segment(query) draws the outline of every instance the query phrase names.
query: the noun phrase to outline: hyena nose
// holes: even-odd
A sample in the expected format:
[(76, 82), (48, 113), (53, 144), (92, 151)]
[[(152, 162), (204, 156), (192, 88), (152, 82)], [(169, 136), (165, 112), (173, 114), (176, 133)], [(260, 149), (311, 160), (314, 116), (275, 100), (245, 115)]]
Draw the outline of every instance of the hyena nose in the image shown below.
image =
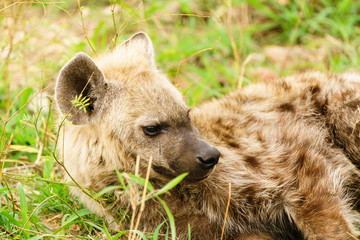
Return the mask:
[(209, 169), (214, 167), (218, 162), (220, 157), (220, 153), (216, 148), (212, 147), (212, 149), (211, 149), (201, 156), (197, 156), (196, 160), (199, 162), (204, 169)]

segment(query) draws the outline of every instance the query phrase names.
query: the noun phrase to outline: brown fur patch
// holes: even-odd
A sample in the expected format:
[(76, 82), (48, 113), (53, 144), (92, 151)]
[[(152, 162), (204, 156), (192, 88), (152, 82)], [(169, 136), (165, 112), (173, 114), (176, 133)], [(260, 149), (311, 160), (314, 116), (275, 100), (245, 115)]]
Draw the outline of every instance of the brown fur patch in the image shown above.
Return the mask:
[(298, 157), (296, 161), (296, 170), (299, 171), (304, 167), (306, 160), (306, 154), (303, 152), (301, 152)]
[(295, 112), (295, 106), (293, 104), (289, 103), (284, 103), (280, 105), (279, 106), (278, 108), (280, 112)]
[(98, 163), (100, 167), (102, 167), (106, 165), (106, 162), (102, 155), (101, 155)]
[(258, 159), (254, 156), (245, 156), (244, 160), (247, 164), (249, 166), (254, 169), (258, 169), (260, 167), (260, 163)]
[(290, 85), (285, 82), (287, 81), (282, 81), (281, 84), (282, 88), (287, 91), (288, 91), (292, 88), (291, 87)]
[(312, 95), (315, 95), (319, 93), (320, 91), (321, 90), (319, 85), (313, 85), (315, 86), (310, 86), (309, 89)]
[(351, 110), (355, 111), (359, 110), (360, 104), (360, 100), (353, 100), (355, 101), (351, 101), (347, 103), (346, 102), (346, 106), (350, 108)]

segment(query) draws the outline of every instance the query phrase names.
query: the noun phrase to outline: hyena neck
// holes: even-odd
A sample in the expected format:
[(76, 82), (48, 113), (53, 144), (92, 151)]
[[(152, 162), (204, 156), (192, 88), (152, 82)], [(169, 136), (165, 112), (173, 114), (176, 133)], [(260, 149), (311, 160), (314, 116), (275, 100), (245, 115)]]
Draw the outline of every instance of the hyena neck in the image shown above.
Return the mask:
[[(60, 137), (59, 142), (60, 148), (63, 152), (65, 167), (71, 170), (69, 172), (72, 176), (72, 177), (86, 187), (95, 188), (95, 190), (101, 190), (101, 188), (118, 183), (118, 178), (115, 169), (116, 169), (120, 172), (134, 172), (135, 168), (135, 159), (127, 154), (120, 144), (109, 137), (109, 135), (104, 127), (100, 124), (88, 124), (75, 126), (67, 125), (65, 126), (64, 135)], [(78, 165), (75, 167), (72, 165)]]

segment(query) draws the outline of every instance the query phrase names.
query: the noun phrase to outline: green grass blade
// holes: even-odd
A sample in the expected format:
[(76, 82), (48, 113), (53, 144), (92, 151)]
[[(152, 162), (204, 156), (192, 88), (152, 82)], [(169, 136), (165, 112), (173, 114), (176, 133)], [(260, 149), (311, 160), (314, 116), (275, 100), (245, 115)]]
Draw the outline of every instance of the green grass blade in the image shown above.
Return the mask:
[(98, 192), (94, 197), (94, 199), (97, 199), (104, 194), (113, 190), (117, 189), (121, 189), (123, 187), (119, 186), (111, 186), (107, 187)]
[(158, 238), (159, 232), (161, 228), (164, 224), (166, 222), (164, 222), (160, 224), (156, 229), (153, 234), (153, 235), (152, 239), (155, 240), (159, 239)]
[(114, 239), (109, 232), (106, 226), (105, 221), (103, 223), (103, 229), (105, 234), (107, 238), (107, 239), (111, 240), (115, 240)]
[(180, 175), (173, 179), (162, 188), (158, 191), (154, 193), (155, 194), (149, 196), (149, 198), (156, 197), (168, 191), (173, 188), (181, 182), (188, 174), (189, 173), (184, 173)]
[(118, 239), (127, 233), (129, 232), (127, 231), (121, 231), (121, 232), (113, 236), (112, 235), (112, 240), (117, 240)]
[(166, 212), (169, 219), (171, 231), (171, 238), (172, 240), (176, 240), (176, 233), (175, 220), (173, 215), (168, 207), (165, 202), (161, 198), (157, 197), (158, 201), (163, 205), (164, 209)]
[(25, 193), (22, 185), (20, 181), (17, 185), (18, 192), (20, 201), (20, 207), (21, 211), (22, 223), (24, 224), (23, 228), (25, 229), (24, 234), (28, 239), (30, 236), (29, 232), (26, 231), (26, 229), (29, 229), (29, 224), (27, 220), (28, 208)]
[(122, 174), (117, 170), (119, 169), (115, 169), (117, 175), (122, 187), (124, 188), (122, 189), (126, 189), (126, 187)]
[(81, 209), (77, 211), (76, 212), (76, 213), (71, 214), (66, 220), (65, 222), (64, 220), (64, 224), (67, 224), (81, 217), (86, 215), (91, 214), (91, 211), (87, 209)]
[(140, 231), (138, 230), (135, 231), (131, 230), (128, 232), (134, 232), (144, 240), (147, 240), (147, 237), (144, 235), (145, 234)]
[[(144, 178), (137, 176), (136, 176), (132, 174), (128, 173), (127, 175), (131, 178), (132, 182), (132, 184), (136, 183), (142, 185), (140, 186), (144, 186), (145, 184), (145, 180), (146, 182), (145, 178)], [(151, 183), (149, 181), (148, 183), (148, 190), (153, 191), (155, 190)]]
[(191, 227), (189, 223), (188, 226), (188, 240), (191, 240)]

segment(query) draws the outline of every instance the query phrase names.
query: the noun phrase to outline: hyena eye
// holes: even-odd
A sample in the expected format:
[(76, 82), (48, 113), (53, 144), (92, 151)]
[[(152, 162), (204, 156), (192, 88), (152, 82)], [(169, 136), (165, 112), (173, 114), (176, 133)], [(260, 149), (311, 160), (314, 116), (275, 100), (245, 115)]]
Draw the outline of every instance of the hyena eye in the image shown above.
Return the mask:
[(143, 132), (147, 135), (150, 136), (154, 136), (158, 135), (161, 131), (162, 130), (160, 125), (154, 125), (152, 126), (146, 126), (142, 127)]

